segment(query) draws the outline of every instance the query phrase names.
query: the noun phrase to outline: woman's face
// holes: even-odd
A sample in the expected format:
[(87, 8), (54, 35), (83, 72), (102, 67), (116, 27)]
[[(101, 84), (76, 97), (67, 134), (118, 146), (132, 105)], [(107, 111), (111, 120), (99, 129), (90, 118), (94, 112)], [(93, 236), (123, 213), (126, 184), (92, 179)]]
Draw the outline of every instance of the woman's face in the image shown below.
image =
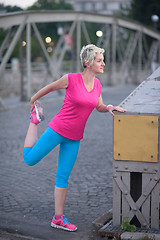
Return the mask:
[(93, 71), (97, 74), (103, 73), (104, 72), (103, 69), (105, 65), (104, 60), (103, 54), (101, 54), (97, 53), (96, 56), (96, 57), (93, 63), (90, 67), (92, 70)]

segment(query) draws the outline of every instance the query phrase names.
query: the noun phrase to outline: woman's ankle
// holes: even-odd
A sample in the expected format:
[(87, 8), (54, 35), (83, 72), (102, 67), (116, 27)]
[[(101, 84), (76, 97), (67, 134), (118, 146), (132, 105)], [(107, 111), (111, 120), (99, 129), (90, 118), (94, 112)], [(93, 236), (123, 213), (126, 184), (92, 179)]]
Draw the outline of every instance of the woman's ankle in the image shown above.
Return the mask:
[(55, 214), (54, 217), (56, 220), (61, 218), (63, 215), (64, 214)]

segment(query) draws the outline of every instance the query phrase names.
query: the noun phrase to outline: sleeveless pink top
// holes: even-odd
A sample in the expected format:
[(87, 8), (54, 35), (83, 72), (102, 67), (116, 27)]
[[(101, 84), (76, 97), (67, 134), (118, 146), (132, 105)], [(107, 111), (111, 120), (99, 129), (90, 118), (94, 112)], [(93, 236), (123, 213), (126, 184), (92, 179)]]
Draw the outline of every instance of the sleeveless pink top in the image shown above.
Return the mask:
[(68, 85), (66, 89), (64, 101), (64, 103), (61, 109), (57, 115), (51, 120), (48, 126), (56, 132), (65, 137), (74, 140), (81, 140), (83, 137), (83, 135), (86, 123), (89, 116), (95, 107), (97, 106), (99, 97), (101, 93), (102, 86), (97, 78), (95, 78), (94, 83), (94, 87), (92, 91), (88, 92), (86, 88), (85, 87), (81, 73), (72, 73), (68, 74)]

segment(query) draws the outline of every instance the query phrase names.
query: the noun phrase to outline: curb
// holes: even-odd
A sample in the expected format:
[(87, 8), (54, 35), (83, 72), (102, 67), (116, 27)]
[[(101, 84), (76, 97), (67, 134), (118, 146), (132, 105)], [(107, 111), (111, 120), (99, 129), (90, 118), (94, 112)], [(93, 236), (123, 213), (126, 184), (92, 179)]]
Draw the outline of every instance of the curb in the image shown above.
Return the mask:
[(6, 239), (11, 240), (43, 240), (39, 238), (34, 238), (30, 236), (25, 236), (20, 234), (10, 233), (4, 230), (0, 230), (0, 240), (8, 240)]

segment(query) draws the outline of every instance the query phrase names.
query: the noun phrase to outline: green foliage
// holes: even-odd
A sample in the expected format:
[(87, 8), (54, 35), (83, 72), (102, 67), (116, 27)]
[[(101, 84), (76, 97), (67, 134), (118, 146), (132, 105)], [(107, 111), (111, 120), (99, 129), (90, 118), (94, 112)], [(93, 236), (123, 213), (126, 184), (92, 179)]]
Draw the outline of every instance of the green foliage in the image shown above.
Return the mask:
[(7, 31), (1, 28), (0, 29), (0, 45), (1, 43), (4, 39), (7, 32)]
[(131, 9), (130, 14), (131, 18), (133, 18), (145, 24), (150, 25), (152, 24), (151, 17), (154, 14), (156, 14), (160, 16), (160, 2), (156, 0), (144, 0), (138, 1), (140, 0), (133, 0), (131, 4)]
[(61, 0), (58, 2), (54, 0), (50, 1), (51, 0), (37, 0), (33, 5), (27, 8), (27, 10), (56, 10), (61, 9), (70, 10), (74, 9), (72, 7), (72, 5), (71, 5), (67, 3), (66, 4), (64, 0)]
[(23, 9), (17, 6), (11, 6), (9, 5), (5, 6), (4, 4), (0, 4), (0, 11), (5, 12), (11, 12), (22, 11)]
[(121, 14), (127, 17), (140, 22), (144, 24), (152, 27), (153, 25), (153, 23), (151, 19), (151, 16), (156, 14), (157, 15), (159, 16), (159, 21), (157, 24), (158, 29), (160, 29), (160, 1), (154, 0), (132, 0), (129, 8), (122, 8)]
[(135, 232), (136, 230), (136, 226), (135, 225), (131, 225), (129, 221), (129, 218), (127, 217), (123, 217), (124, 221), (121, 225), (121, 229), (129, 232)]

